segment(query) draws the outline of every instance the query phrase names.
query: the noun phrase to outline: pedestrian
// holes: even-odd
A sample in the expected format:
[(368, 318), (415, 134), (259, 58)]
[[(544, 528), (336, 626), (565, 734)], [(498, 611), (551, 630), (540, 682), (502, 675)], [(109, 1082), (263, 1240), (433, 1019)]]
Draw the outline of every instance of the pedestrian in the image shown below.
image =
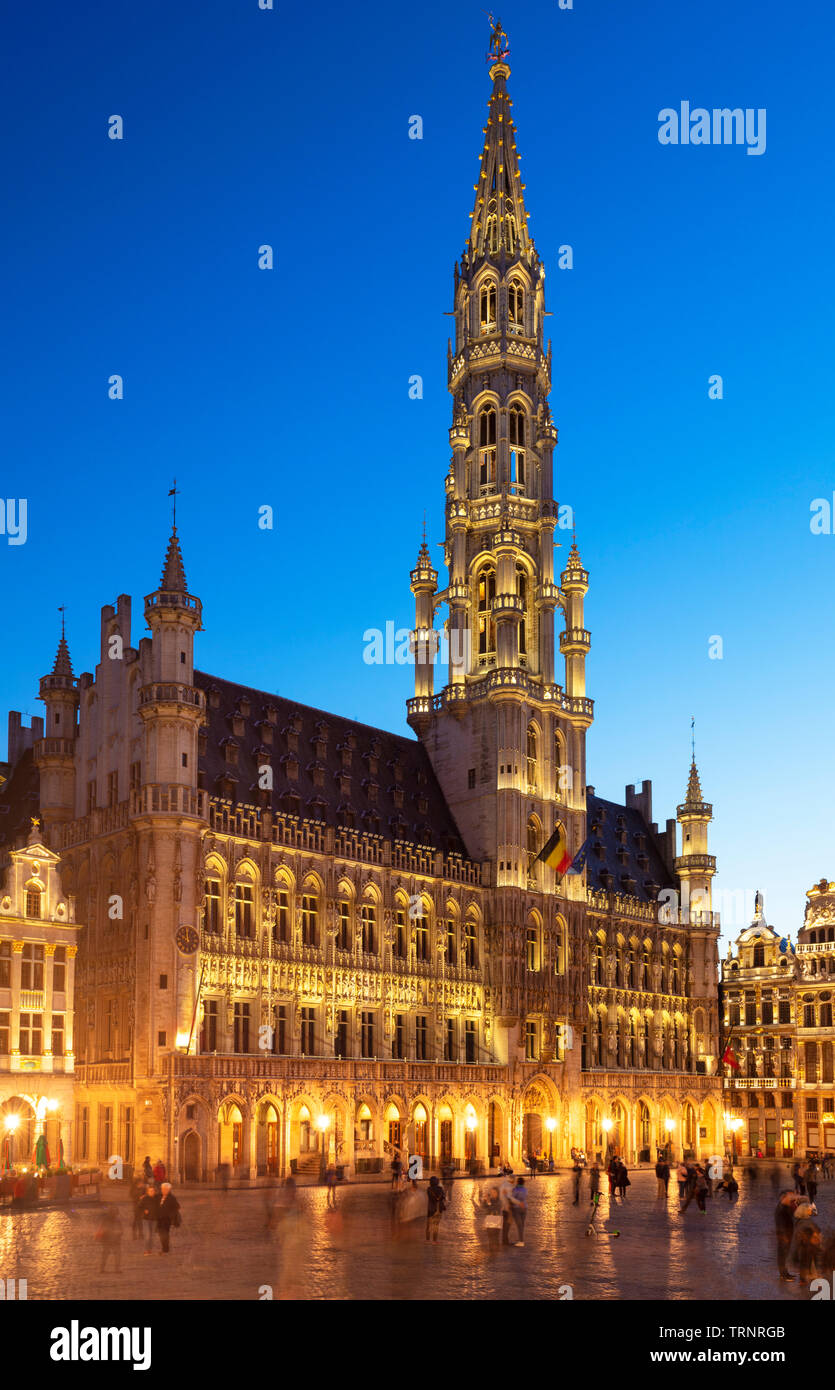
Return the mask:
[(121, 1256), (122, 1220), (115, 1205), (108, 1205), (104, 1211), (95, 1238), (100, 1243), (101, 1255), (99, 1272), (104, 1273), (108, 1258), (113, 1257), (114, 1272), (121, 1273)]
[(517, 1247), (524, 1247), (524, 1231), (527, 1212), (527, 1193), (524, 1180), (521, 1176), (517, 1179), (516, 1185), (511, 1192), (510, 1200), (519, 1238), (515, 1243)]
[(814, 1203), (816, 1198), (818, 1187), (818, 1169), (816, 1164), (813, 1160), (809, 1166), (806, 1179), (806, 1193), (810, 1201)]
[(623, 1160), (619, 1160), (616, 1186), (622, 1202), (626, 1200), (626, 1188), (631, 1185), (631, 1181), (628, 1175), (628, 1169)]
[(832, 1156), (828, 1151), (824, 1153), (822, 1161), (822, 1177), (828, 1181), (831, 1176), (831, 1164)]
[(686, 1190), (688, 1178), (688, 1167), (683, 1161), (678, 1164), (677, 1170), (678, 1193), (680, 1202), (683, 1202), (686, 1195)]
[(147, 1256), (152, 1253), (153, 1237), (157, 1227), (159, 1197), (155, 1187), (152, 1182), (147, 1185), (145, 1193), (139, 1204), (139, 1214), (145, 1236), (145, 1249), (143, 1253)]
[(589, 1173), (589, 1198), (592, 1204), (599, 1195), (600, 1187), (600, 1170), (598, 1161), (596, 1157), (592, 1163)]
[(484, 1192), (479, 1192), (478, 1200), (473, 1196), (473, 1204), (477, 1213), (483, 1214), (488, 1250), (492, 1253), (498, 1252), (502, 1225), (501, 1205), (498, 1187), (492, 1186)]
[(153, 1179), (159, 1187), (166, 1179), (166, 1169), (161, 1159), (159, 1157), (153, 1167)]
[(579, 1156), (575, 1159), (573, 1171), (573, 1187), (574, 1195), (572, 1205), (578, 1205), (579, 1203), (584, 1169), (584, 1163), (580, 1161)]
[(805, 1165), (798, 1160), (793, 1166), (792, 1171), (792, 1175), (794, 1183), (794, 1189), (797, 1194), (805, 1195)]
[(176, 1228), (181, 1225), (180, 1205), (177, 1199), (173, 1194), (170, 1182), (164, 1181), (161, 1185), (161, 1192), (157, 1209), (157, 1226), (161, 1247), (160, 1254), (169, 1254), (170, 1229), (172, 1225)]
[(702, 1214), (706, 1214), (706, 1198), (708, 1194), (708, 1180), (704, 1171), (701, 1165), (697, 1165), (694, 1183), (694, 1192), (696, 1199), (697, 1205)]
[(325, 1180), (327, 1192), (326, 1204), (327, 1208), (336, 1209), (337, 1170), (333, 1164), (329, 1164), (326, 1170), (325, 1176)]
[(617, 1158), (613, 1156), (610, 1160), (607, 1169), (607, 1174), (609, 1182), (609, 1190), (610, 1202), (614, 1200), (616, 1195), (618, 1171), (618, 1162)]
[(657, 1199), (667, 1199), (670, 1176), (670, 1167), (668, 1162), (660, 1155), (655, 1167), (655, 1172), (657, 1180)]
[(147, 1184), (153, 1180), (153, 1169), (150, 1156), (146, 1154), (143, 1164), (143, 1176)]
[(816, 1263), (821, 1257), (821, 1229), (811, 1218), (817, 1211), (811, 1202), (800, 1202), (795, 1209), (795, 1234), (793, 1258), (798, 1270), (799, 1283), (807, 1286), (816, 1272)]
[(391, 1184), (392, 1188), (399, 1189), (401, 1176), (403, 1167), (400, 1152), (396, 1151), (390, 1165), (391, 1175)]
[(227, 1194), (229, 1189), (230, 1175), (230, 1166), (228, 1162), (222, 1162), (217, 1169), (220, 1182), (222, 1194)]
[(446, 1205), (445, 1198), (445, 1191), (437, 1176), (433, 1175), (430, 1179), (427, 1194), (427, 1209), (426, 1240), (437, 1244), (441, 1217)]
[(512, 1211), (511, 1198), (513, 1187), (509, 1176), (505, 1176), (499, 1187), (500, 1208), (502, 1219), (502, 1227), (501, 1242), (504, 1246), (509, 1244), (509, 1230)]
[(530, 1168), (531, 1178), (533, 1179), (537, 1176), (538, 1162), (536, 1152), (532, 1150), (528, 1154), (528, 1164)]
[(782, 1194), (775, 1209), (775, 1225), (777, 1244), (777, 1261), (780, 1280), (793, 1281), (795, 1277), (788, 1269), (787, 1264), (794, 1236), (794, 1212), (799, 1203), (798, 1194), (788, 1191)]
[(146, 1185), (141, 1182), (135, 1184), (132, 1196), (133, 1217), (132, 1222), (132, 1234), (134, 1239), (139, 1239), (142, 1234), (142, 1225), (141, 1204), (145, 1195)]

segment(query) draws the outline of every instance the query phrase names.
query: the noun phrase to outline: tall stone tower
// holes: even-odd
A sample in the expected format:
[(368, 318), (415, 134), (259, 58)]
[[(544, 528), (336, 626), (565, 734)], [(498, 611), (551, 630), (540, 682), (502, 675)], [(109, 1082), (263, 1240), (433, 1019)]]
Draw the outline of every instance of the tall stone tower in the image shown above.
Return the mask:
[[(549, 992), (554, 978), (581, 967), (580, 929), (573, 949), (566, 939), (567, 905), (584, 894), (580, 878), (564, 879), (555, 899), (555, 874), (535, 858), (559, 821), (565, 826), (569, 850), (576, 853), (585, 838), (585, 738), (594, 710), (585, 693), (585, 662), (591, 642), (582, 613), (589, 580), (574, 543), (559, 588), (554, 579), (554, 536), (558, 515), (553, 483), (553, 452), (558, 439), (549, 408), (551, 349), (544, 346), (544, 269), (529, 233), (507, 82), (511, 73), (501, 48), (489, 71), (492, 83), (470, 238), (454, 274), (455, 345), (449, 347), (448, 381), (453, 400), (452, 457), (446, 483), (445, 562), (449, 572), (449, 587), (440, 593), (425, 543), (411, 577), (415, 600), (416, 692), (408, 704), (408, 720), (425, 745), (470, 854), (488, 865), (495, 892), (494, 984), (511, 1051), (531, 1038), (531, 1000), (536, 996), (544, 1059), (555, 1054), (552, 1013), (566, 1006)], [(448, 604), (448, 682), (436, 695), (433, 690), (431, 625), (435, 608)], [(565, 685), (555, 680), (555, 610), (564, 610), (559, 650), (565, 659)], [(531, 916), (543, 926), (542, 946), (532, 945)], [(579, 975), (566, 987), (569, 995), (579, 990)]]
[(712, 805), (704, 801), (694, 755), (691, 764), (685, 801), (677, 807), (677, 821), (681, 828), (681, 853), (674, 862), (680, 883), (682, 918), (688, 925), (688, 992), (692, 1001), (695, 1055), (707, 1074), (716, 1074), (719, 1067), (719, 1022), (718, 1001), (719, 967), (718, 947), (719, 927), (713, 923), (711, 882), (716, 870), (716, 858), (708, 852), (708, 827), (713, 817)]
[(34, 744), (34, 757), (40, 774), (40, 809), (45, 831), (49, 832), (52, 826), (70, 820), (75, 814), (76, 792), (76, 774), (75, 761), (79, 694), (63, 629), (52, 672), (40, 679), (39, 697), (46, 705), (45, 736)]

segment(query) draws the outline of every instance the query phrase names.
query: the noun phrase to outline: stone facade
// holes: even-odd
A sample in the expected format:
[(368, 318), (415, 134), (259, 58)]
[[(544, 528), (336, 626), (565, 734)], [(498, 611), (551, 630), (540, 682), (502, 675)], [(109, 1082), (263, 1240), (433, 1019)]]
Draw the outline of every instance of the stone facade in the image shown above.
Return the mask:
[[(179, 1178), (200, 1179), (227, 1163), (243, 1178), (317, 1166), (326, 1154), (361, 1171), (381, 1167), (393, 1149), (460, 1164), (538, 1151), (564, 1163), (572, 1146), (654, 1159), (656, 1149), (722, 1152), (721, 1080), (718, 1074), (718, 925), (711, 910), (710, 818), (693, 763), (684, 803), (662, 833), (652, 821), (651, 785), (628, 789), (623, 807), (599, 798), (587, 784), (585, 739), (595, 711), (585, 689), (587, 574), (575, 540), (557, 583), (553, 539), (562, 517), (554, 498), (553, 456), (558, 437), (548, 406), (552, 353), (544, 344), (544, 270), (528, 233), (504, 61), (491, 66), (492, 94), (471, 236), (454, 278), (455, 347), (449, 353), (452, 458), (446, 484), (446, 588), (442, 592), (424, 540), (412, 575), (416, 688), (407, 715), (418, 740), (401, 737), (194, 670), (194, 645), (203, 605), (188, 589), (177, 530), (172, 532), (159, 588), (144, 600), (149, 635), (132, 646), (130, 598), (104, 608), (97, 670), (74, 679), (65, 643), (41, 687), (46, 729), (24, 730), (15, 714), (9, 805), (38, 774), (40, 813), (86, 927), (79, 959), (78, 1100), (90, 1158), (162, 1156)], [(583, 870), (558, 879), (539, 853), (561, 825), (570, 855), (584, 850)], [(436, 695), (436, 611), (449, 609), (450, 666)], [(555, 678), (555, 615), (564, 677)]]
[[(725, 1105), (735, 1133), (736, 1152), (742, 1156), (767, 1159), (835, 1153), (835, 1028), (832, 1021), (835, 998), (835, 884), (823, 879), (808, 891), (804, 923), (795, 946), (766, 923), (759, 897), (755, 917), (723, 961), (721, 986), (724, 1046), (730, 1050), (725, 1071)], [(735, 1070), (729, 1058), (734, 1057), (740, 1070)]]

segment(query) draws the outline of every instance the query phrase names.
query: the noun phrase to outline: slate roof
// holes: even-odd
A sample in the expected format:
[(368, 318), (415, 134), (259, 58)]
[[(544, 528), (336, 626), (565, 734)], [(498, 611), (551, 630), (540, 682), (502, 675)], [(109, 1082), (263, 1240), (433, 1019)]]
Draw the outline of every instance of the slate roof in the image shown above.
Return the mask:
[(3, 764), (3, 774), (7, 779), (0, 787), (0, 858), (4, 859), (7, 851), (26, 841), (31, 827), (31, 818), (37, 816), (39, 811), (39, 774), (33, 760), (33, 749), (27, 748), (12, 769)]
[(663, 888), (678, 888), (678, 884), (666, 863), (658, 840), (639, 811), (589, 794), (587, 823), (590, 843), (586, 860), (587, 884), (594, 889), (620, 892), (644, 902), (654, 901)]
[[(402, 839), (466, 857), (466, 849), (435, 776), (424, 746), (414, 740), (196, 670), (193, 682), (205, 692), (207, 727), (200, 739), (198, 765), (200, 783), (211, 795), (253, 805), (266, 804), (274, 810), (381, 835), (388, 839)], [(272, 769), (273, 791), (260, 791), (258, 769), (268, 764)], [(229, 763), (227, 749), (237, 761)]]

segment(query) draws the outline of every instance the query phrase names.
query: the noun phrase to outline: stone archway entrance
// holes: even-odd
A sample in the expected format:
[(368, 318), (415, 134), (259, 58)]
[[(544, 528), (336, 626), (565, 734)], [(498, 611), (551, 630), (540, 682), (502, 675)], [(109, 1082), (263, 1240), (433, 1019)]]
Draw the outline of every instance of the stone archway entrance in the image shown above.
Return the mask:
[(183, 1181), (188, 1182), (198, 1182), (202, 1180), (202, 1145), (200, 1137), (194, 1130), (187, 1132), (183, 1137), (182, 1148)]

